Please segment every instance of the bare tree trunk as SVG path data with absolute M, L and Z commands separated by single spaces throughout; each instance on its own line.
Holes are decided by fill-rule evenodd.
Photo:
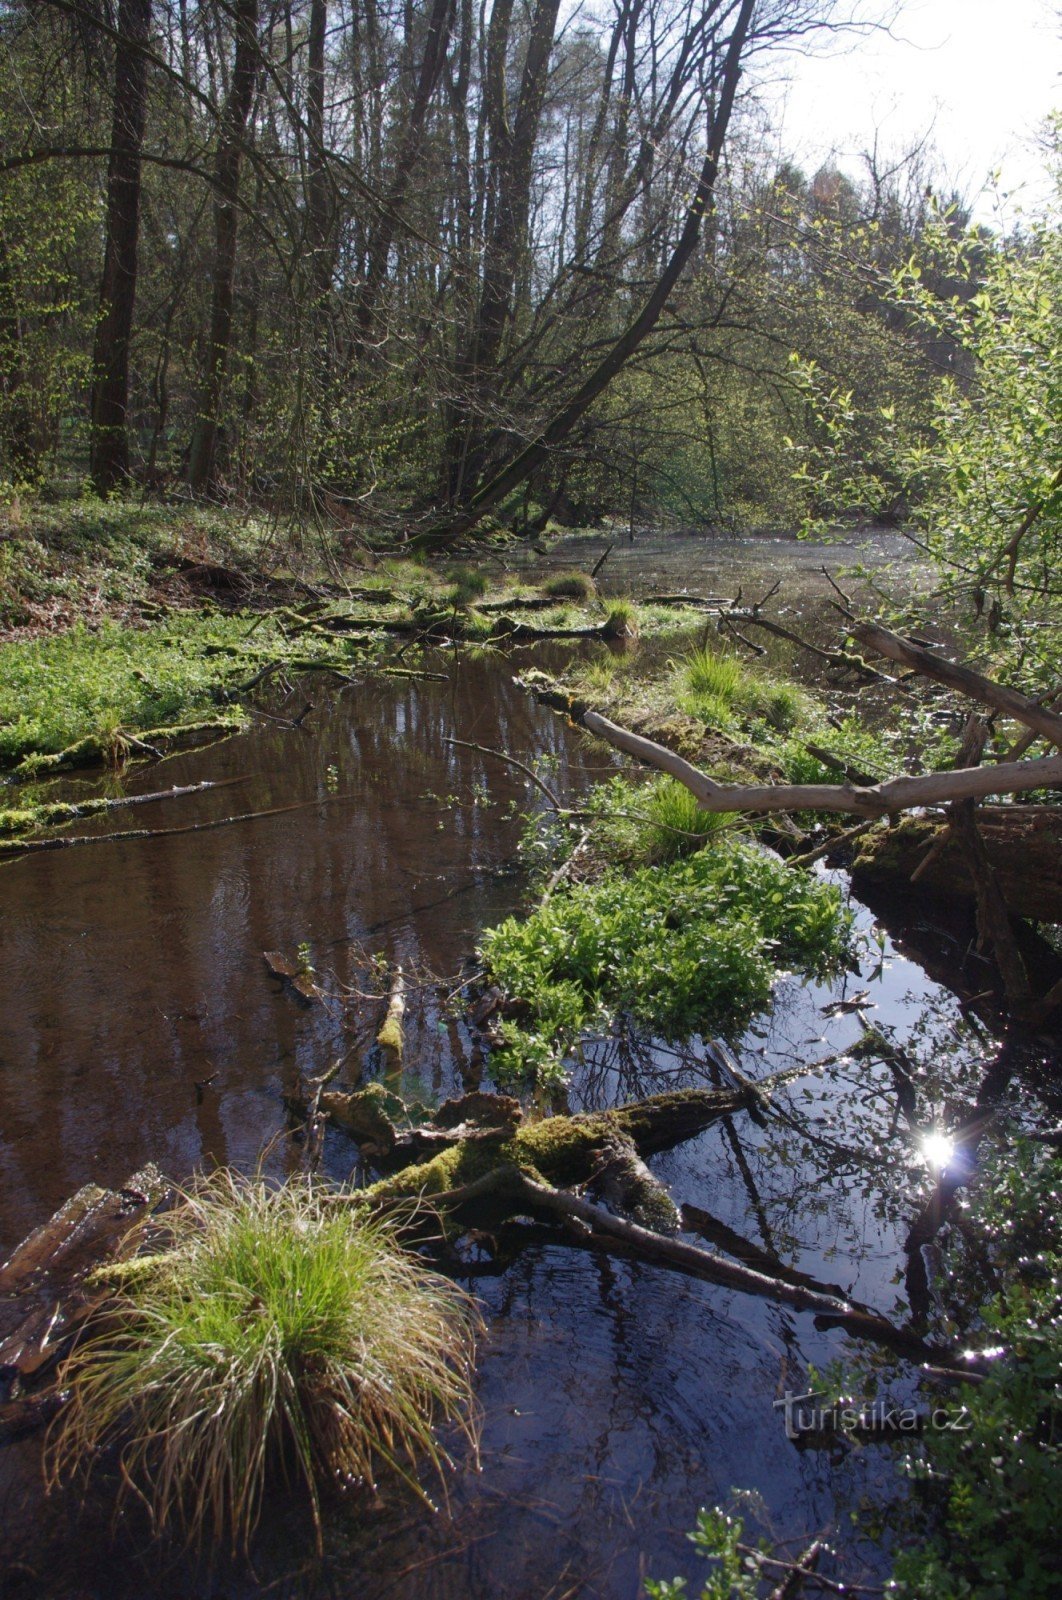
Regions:
M 370 238 L 366 279 L 358 310 L 359 328 L 364 337 L 372 330 L 378 296 L 386 275 L 388 258 L 411 175 L 421 147 L 428 108 L 445 63 L 447 47 L 454 21 L 454 0 L 433 0 L 415 94 L 379 224 Z
M 94 354 L 91 413 L 90 472 L 94 488 L 103 495 L 129 478 L 129 458 L 127 428 L 130 343 L 136 291 L 141 183 L 141 154 L 147 109 L 147 62 L 145 50 L 150 38 L 151 0 L 121 0 L 118 6 L 111 147 L 108 172 L 106 235 Z
M 312 254 L 311 279 L 315 303 L 315 314 L 319 316 L 330 287 L 332 275 L 332 234 L 328 177 L 325 158 L 325 49 L 328 9 L 327 0 L 312 0 L 308 33 L 307 94 L 308 173 L 306 195 L 308 240 Z
M 510 463 L 472 496 L 466 509 L 423 530 L 410 543 L 425 548 L 444 548 L 468 531 L 524 481 L 547 458 L 552 448 L 565 438 L 628 361 L 655 326 L 699 240 L 704 216 L 713 204 L 715 184 L 724 141 L 734 101 L 755 0 L 743 0 L 728 45 L 717 107 L 713 116 L 705 158 L 680 237 L 663 272 L 641 310 L 572 397 L 548 422 L 540 434 Z
M 482 285 L 477 315 L 468 345 L 457 367 L 462 389 L 447 446 L 449 498 L 460 502 L 482 471 L 486 417 L 491 401 L 490 380 L 513 309 L 513 297 L 527 234 L 535 152 L 559 10 L 559 0 L 539 0 L 534 11 L 515 116 L 510 126 L 506 90 L 506 68 L 512 16 L 512 0 L 499 0 L 492 12 L 484 93 L 484 116 L 489 130 L 491 164 Z
M 238 194 L 244 137 L 253 102 L 259 63 L 258 21 L 260 0 L 236 0 L 235 13 L 236 36 L 234 62 L 229 90 L 222 115 L 215 165 L 215 241 L 211 322 L 205 373 L 189 455 L 188 482 L 193 491 L 202 492 L 215 482 L 222 399 L 231 350 L 238 224 Z

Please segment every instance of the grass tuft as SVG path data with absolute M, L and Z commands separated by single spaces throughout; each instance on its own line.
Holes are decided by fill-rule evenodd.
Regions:
M 145 1501 L 157 1528 L 183 1532 L 194 1545 L 209 1539 L 245 1549 L 258 1521 L 266 1482 L 280 1476 L 306 1494 L 320 1546 L 322 1487 L 373 1483 L 381 1469 L 410 1483 L 421 1459 L 441 1476 L 450 1459 L 435 1433 L 439 1423 L 457 1423 L 474 1447 L 470 1377 L 476 1319 L 470 1299 L 397 1244 L 392 1225 L 337 1207 L 304 1182 L 276 1189 L 223 1170 L 198 1185 L 166 1219 L 170 1246 L 141 1273 L 119 1280 L 118 1292 L 67 1362 L 61 1380 L 71 1397 L 49 1442 L 49 1471 L 53 1482 L 90 1467 L 103 1448 L 118 1447 L 122 1492 Z
M 557 575 L 542 584 L 542 592 L 548 597 L 560 599 L 572 599 L 586 602 L 594 599 L 596 595 L 596 586 L 592 576 L 583 572 L 572 572 Z

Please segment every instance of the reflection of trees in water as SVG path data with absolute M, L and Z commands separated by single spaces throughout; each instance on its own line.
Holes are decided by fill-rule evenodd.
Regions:
M 658 1164 L 677 1200 L 697 1208 L 699 1230 L 724 1250 L 766 1270 L 769 1262 L 806 1270 L 820 1279 L 840 1272 L 850 1294 L 862 1280 L 876 1287 L 861 1293 L 887 1311 L 893 1289 L 904 1285 L 896 1309 L 922 1330 L 955 1317 L 964 1326 L 983 1299 L 976 1264 L 984 1255 L 973 1239 L 964 1246 L 970 1262 L 965 1283 L 934 1287 L 941 1227 L 962 1238 L 964 1224 L 958 1196 L 975 1169 L 978 1144 L 1015 1105 L 1014 1072 L 1033 1082 L 1042 1053 L 997 1044 L 946 990 L 916 982 L 906 990 L 893 989 L 877 1010 L 865 990 L 851 1001 L 839 990 L 784 985 L 771 1015 L 750 1029 L 737 1052 L 740 1071 L 757 1078 L 797 1065 L 813 1070 L 776 1089 L 762 1126 L 744 1116 L 731 1117 Z M 716 1042 L 697 1039 L 680 1046 L 652 1040 L 622 1018 L 611 1034 L 585 1041 L 574 1075 L 572 1098 L 579 1108 L 595 1109 L 669 1089 L 728 1083 L 727 1053 Z M 957 1158 L 941 1175 L 934 1170 L 923 1140 L 935 1130 L 947 1130 L 957 1142 Z M 965 1316 L 955 1302 L 956 1294 L 968 1303 Z

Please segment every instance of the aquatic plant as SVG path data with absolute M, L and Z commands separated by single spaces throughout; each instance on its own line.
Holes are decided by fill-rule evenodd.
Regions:
M 165 1219 L 165 1248 L 117 1273 L 115 1298 L 97 1317 L 61 1373 L 71 1396 L 48 1446 L 52 1481 L 90 1469 L 104 1447 L 117 1447 L 123 1495 L 133 1493 L 146 1503 L 157 1528 L 183 1531 L 194 1544 L 209 1538 L 245 1548 L 256 1525 L 267 1480 L 280 1474 L 305 1494 L 320 1544 L 322 1487 L 372 1482 L 381 1470 L 410 1484 L 422 1459 L 440 1476 L 450 1461 L 435 1428 L 455 1422 L 474 1446 L 470 1382 L 475 1316 L 468 1297 L 397 1244 L 392 1225 L 360 1216 L 303 1182 L 276 1188 L 222 1170 L 195 1187 Z M 134 1249 L 146 1239 L 143 1228 L 131 1240 Z
M 587 1028 L 624 1012 L 662 1036 L 685 1039 L 695 1033 L 735 1030 L 768 1004 L 778 963 L 791 963 L 810 973 L 822 973 L 844 957 L 849 920 L 835 888 L 791 869 L 757 846 L 725 836 L 713 848 L 663 866 L 611 872 L 546 900 L 525 919 L 510 918 L 484 935 L 480 949 L 492 979 L 520 1006 L 520 1021 L 502 1023 L 503 1044 L 491 1058 L 495 1078 L 557 1078 L 564 1058 Z

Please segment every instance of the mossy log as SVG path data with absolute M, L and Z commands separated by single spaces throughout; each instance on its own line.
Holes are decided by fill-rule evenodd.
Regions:
M 1062 921 L 1062 806 L 982 806 L 977 813 L 977 824 L 1009 910 L 1015 915 L 1051 922 Z M 878 831 L 865 837 L 853 863 L 853 883 L 858 893 L 860 885 L 907 885 L 913 879 L 925 889 L 969 902 L 975 901 L 975 885 L 958 841 L 951 834 L 947 824 L 927 817 L 910 817 L 888 831 Z
M 653 1096 L 604 1112 L 526 1120 L 519 1102 L 511 1097 L 474 1093 L 446 1103 L 428 1123 L 401 1127 L 395 1116 L 402 1104 L 379 1083 L 349 1094 L 337 1091 L 320 1095 L 319 1110 L 331 1123 L 359 1141 L 379 1169 L 399 1168 L 360 1194 L 363 1203 L 380 1204 L 455 1194 L 501 1170 L 512 1168 L 547 1183 L 567 1186 L 593 1183 L 609 1202 L 660 1231 L 673 1233 L 678 1221 L 675 1207 L 642 1159 L 696 1136 L 721 1117 L 758 1104 L 769 1091 L 771 1080 L 737 1089 L 676 1091 Z M 288 1099 L 289 1109 L 302 1116 L 308 1113 L 311 1098 L 302 1092 Z

